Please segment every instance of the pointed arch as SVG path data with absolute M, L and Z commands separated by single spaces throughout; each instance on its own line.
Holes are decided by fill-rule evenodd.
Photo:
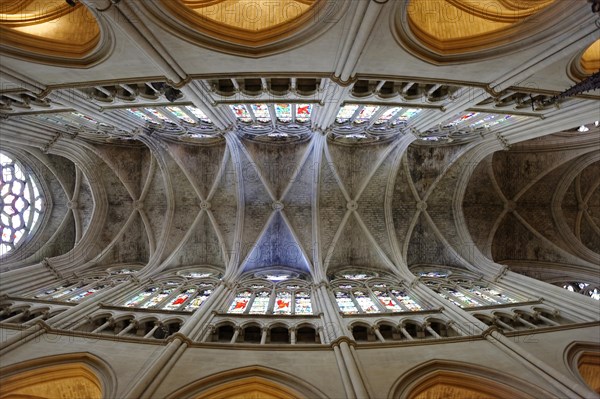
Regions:
M 400 377 L 393 385 L 388 396 L 389 399 L 403 398 L 412 399 L 425 399 L 435 397 L 458 397 L 468 399 L 491 399 L 516 398 L 531 399 L 543 397 L 553 397 L 554 395 L 528 382 L 495 370 L 468 363 L 439 360 L 430 360 L 416 367 L 406 374 Z
M 30 360 L 0 368 L 0 398 L 24 398 L 49 399 L 58 397 L 67 399 L 86 398 L 115 398 L 117 385 L 116 377 L 113 371 L 103 360 L 89 353 L 73 353 L 61 355 L 44 357 Z
M 566 348 L 564 358 L 566 364 L 569 369 L 576 379 L 580 381 L 589 387 L 593 391 L 600 394 L 600 344 L 591 342 L 574 342 Z
M 347 1 L 342 2 L 326 0 L 289 0 L 273 2 L 262 2 L 243 0 L 151 0 L 140 3 L 139 7 L 144 7 L 143 11 L 136 6 L 132 7 L 135 11 L 144 12 L 163 28 L 189 42 L 225 53 L 257 58 L 282 52 L 306 43 L 322 34 L 332 26 L 331 21 L 335 21 L 345 13 L 349 5 Z
M 3 38 L 0 48 L 0 54 L 28 61 L 71 68 L 87 68 L 96 65 L 107 58 L 111 54 L 114 47 L 114 36 L 110 27 L 99 15 L 98 11 L 77 2 L 73 7 L 65 2 L 45 2 L 37 0 L 13 0 L 5 3 L 0 11 L 0 34 Z
M 168 395 L 166 399 L 259 399 L 267 399 L 328 398 L 323 392 L 294 376 L 270 368 L 259 366 L 248 366 L 214 374 L 191 383 Z

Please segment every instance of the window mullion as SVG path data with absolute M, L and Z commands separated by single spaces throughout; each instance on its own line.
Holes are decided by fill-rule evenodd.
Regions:
M 277 290 L 274 288 L 273 288 L 270 295 L 269 300 L 265 315 L 266 314 L 273 314 L 274 305 L 276 296 L 277 296 Z
M 244 314 L 249 314 L 251 308 L 252 308 L 254 301 L 256 297 L 256 292 L 257 291 L 253 290 L 247 306 L 243 313 Z
M 366 289 L 367 289 L 368 296 L 375 305 L 379 310 L 379 313 L 386 313 L 390 312 L 380 301 L 378 297 L 372 292 L 371 288 L 367 287 Z
M 358 311 L 358 313 L 365 313 L 365 312 L 360 306 L 354 295 L 354 294 L 352 290 L 348 291 L 347 292 L 347 293 L 353 302 Z

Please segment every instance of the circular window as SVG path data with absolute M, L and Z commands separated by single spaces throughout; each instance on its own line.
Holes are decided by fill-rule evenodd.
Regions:
M 1 236 L 0 249 L 0 256 L 4 256 L 19 246 L 33 231 L 43 211 L 43 198 L 39 189 L 39 185 L 31 174 L 21 164 L 4 153 L 0 153 L 0 163 L 2 170 L 0 177 L 0 198 L 1 202 L 0 227 Z

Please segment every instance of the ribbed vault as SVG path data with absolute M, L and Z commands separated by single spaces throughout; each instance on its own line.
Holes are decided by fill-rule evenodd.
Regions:
M 475 243 L 479 249 L 497 262 L 508 264 L 522 271 L 538 277 L 556 278 L 568 269 L 582 273 L 593 281 L 597 278 L 597 265 L 600 260 L 598 218 L 598 184 L 599 162 L 597 154 L 593 147 L 555 147 L 555 138 L 549 136 L 545 139 L 525 142 L 510 151 L 495 153 L 476 166 L 465 197 L 464 205 L 466 220 Z

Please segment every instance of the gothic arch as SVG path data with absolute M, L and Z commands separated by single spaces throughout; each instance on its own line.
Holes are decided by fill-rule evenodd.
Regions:
M 20 398 L 49 399 L 57 397 L 75 399 L 80 397 L 93 398 L 115 398 L 117 385 L 116 376 L 111 368 L 103 360 L 89 353 L 73 353 L 61 355 L 51 356 L 34 359 L 0 368 L 0 398 L 4 399 L 13 398 Z
M 587 386 L 593 391 L 600 394 L 600 346 L 598 343 L 584 342 L 574 342 L 566 348 L 564 358 L 565 363 L 575 378 Z
M 114 44 L 113 36 L 108 24 L 100 19 L 97 11 L 88 8 L 81 4 L 70 5 L 65 2 L 46 2 L 35 0 L 13 0 L 6 3 L 0 13 L 0 34 L 3 38 L 0 48 L 0 54 L 22 59 L 33 62 L 73 68 L 87 68 L 97 64 L 110 55 Z
M 570 78 L 575 81 L 580 81 L 600 70 L 600 39 L 595 41 L 588 47 L 576 55 L 571 61 L 570 66 L 567 72 Z
M 187 41 L 222 52 L 251 57 L 260 57 L 281 52 L 308 42 L 332 26 L 331 21 L 337 20 L 347 9 L 349 2 L 345 1 L 340 2 L 328 0 L 288 0 L 270 3 L 233 0 L 212 0 L 206 1 L 184 0 L 151 0 L 140 4 L 144 11 L 138 10 L 138 6 L 132 6 L 134 12 L 144 12 L 165 29 Z
M 492 58 L 522 50 L 545 40 L 549 37 L 558 37 L 573 20 L 564 17 L 568 12 L 568 3 L 550 0 L 535 0 L 516 8 L 501 0 L 480 3 L 461 0 L 412 0 L 399 3 L 392 15 L 393 32 L 398 42 L 410 53 L 428 62 L 439 65 L 478 61 L 487 58 Z M 514 37 L 519 37 L 519 44 L 514 43 Z M 531 25 L 535 20 L 536 28 L 532 30 Z
M 543 397 L 552 397 L 552 394 L 528 382 L 491 369 L 468 363 L 439 360 L 431 360 L 416 367 L 411 371 L 398 379 L 393 385 L 387 399 L 423 399 L 442 395 L 442 397 L 456 397 L 478 399 L 526 398 L 531 399 Z
M 328 398 L 323 392 L 294 376 L 272 369 L 260 366 L 249 366 L 214 374 L 191 383 L 168 395 L 166 399 L 230 399 L 260 398 L 277 399 L 310 398 Z

